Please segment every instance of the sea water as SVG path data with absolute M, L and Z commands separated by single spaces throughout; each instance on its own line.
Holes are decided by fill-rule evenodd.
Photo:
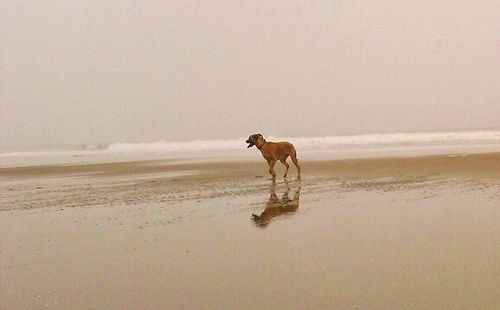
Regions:
M 256 149 L 247 149 L 246 136 L 233 139 L 203 140 L 180 142 L 161 141 L 149 143 L 108 143 L 77 145 L 67 145 L 18 149 L 14 148 L 3 150 L 0 154 L 0 167 L 6 167 L 59 164 L 99 163 L 144 160 L 168 160 L 173 162 L 202 161 L 253 160 L 261 157 Z M 496 152 L 500 151 L 500 131 L 463 131 L 459 132 L 438 132 L 392 133 L 315 137 L 284 137 L 266 136 L 267 141 L 289 141 L 295 145 L 300 159 L 317 160 L 360 158 L 398 156 L 414 156 L 447 154 L 454 156 L 461 154 Z

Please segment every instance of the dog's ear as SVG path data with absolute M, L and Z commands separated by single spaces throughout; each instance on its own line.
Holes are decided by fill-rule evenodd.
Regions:
M 263 138 L 262 134 L 258 133 L 259 136 Z

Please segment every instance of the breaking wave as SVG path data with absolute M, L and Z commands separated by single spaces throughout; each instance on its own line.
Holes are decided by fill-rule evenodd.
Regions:
M 414 146 L 453 145 L 482 144 L 500 144 L 500 131 L 470 131 L 468 132 L 445 132 L 411 133 L 369 134 L 358 135 L 315 137 L 285 137 L 267 136 L 268 141 L 290 141 L 300 150 L 333 150 L 337 148 L 390 147 L 406 147 L 410 149 Z M 58 156 L 64 155 L 75 156 L 105 154 L 134 153 L 182 153 L 188 151 L 198 151 L 239 150 L 244 151 L 246 148 L 245 137 L 235 139 L 219 140 L 200 140 L 184 142 L 169 142 L 161 141 L 150 143 L 123 143 L 101 144 L 91 144 L 81 145 L 70 150 L 29 151 L 0 153 L 0 158 L 15 157 Z
M 304 149 L 327 149 L 338 146 L 349 146 L 378 145 L 380 146 L 397 144 L 410 146 L 412 145 L 450 143 L 457 144 L 480 143 L 500 143 L 500 131 L 476 131 L 472 132 L 450 132 L 428 133 L 403 133 L 381 134 L 373 134 L 342 136 L 314 137 L 281 137 L 271 136 L 265 137 L 270 141 L 291 141 L 297 148 Z M 171 152 L 194 151 L 227 150 L 236 150 L 244 148 L 247 145 L 243 142 L 248 138 L 244 137 L 236 139 L 220 140 L 201 140 L 185 142 L 166 142 L 162 141 L 151 143 L 115 143 L 108 146 L 106 152 Z

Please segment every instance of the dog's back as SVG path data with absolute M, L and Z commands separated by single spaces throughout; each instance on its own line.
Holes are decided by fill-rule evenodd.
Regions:
M 275 158 L 274 159 L 278 160 L 284 157 L 286 157 L 291 156 L 296 154 L 295 148 L 294 148 L 293 144 L 283 141 L 281 142 L 268 142 L 265 144 L 272 149 L 273 149 L 272 155 L 273 154 Z

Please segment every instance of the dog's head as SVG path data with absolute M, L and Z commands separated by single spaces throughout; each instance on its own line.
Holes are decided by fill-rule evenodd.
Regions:
M 249 137 L 245 142 L 248 143 L 247 149 L 257 144 L 257 141 L 260 139 L 264 140 L 263 136 L 259 133 L 258 134 L 254 134 L 250 136 Z

